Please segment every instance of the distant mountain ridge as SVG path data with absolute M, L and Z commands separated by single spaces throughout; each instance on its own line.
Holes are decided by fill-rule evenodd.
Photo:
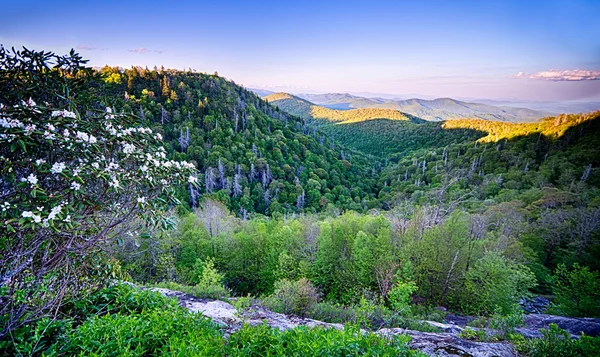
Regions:
M 337 123 L 352 123 L 375 119 L 383 119 L 398 120 L 416 122 L 423 122 L 423 120 L 414 116 L 397 110 L 381 108 L 361 108 L 346 110 L 333 109 L 314 104 L 309 101 L 287 93 L 280 92 L 268 95 L 262 98 L 270 103 L 291 114 L 307 119 L 322 120 Z
M 365 108 L 392 109 L 415 116 L 428 121 L 441 121 L 451 119 L 474 118 L 497 121 L 512 122 L 534 122 L 544 117 L 555 115 L 552 112 L 505 106 L 494 106 L 486 104 L 465 102 L 449 98 L 440 98 L 432 100 L 418 99 L 419 98 L 403 99 L 367 98 L 344 93 L 329 93 L 325 94 L 298 94 L 297 97 L 307 100 L 317 105 L 336 110 L 347 110 Z

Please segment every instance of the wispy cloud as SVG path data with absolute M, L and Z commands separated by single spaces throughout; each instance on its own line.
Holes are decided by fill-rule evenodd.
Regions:
M 541 80 L 556 81 L 579 81 L 596 80 L 600 80 L 600 70 L 591 70 L 576 69 L 572 70 L 550 70 L 533 73 L 527 74 L 529 73 L 520 72 L 515 75 L 514 78 L 520 78 Z
M 90 51 L 97 50 L 97 48 L 95 47 L 83 44 L 81 45 L 76 46 L 76 49 L 79 50 Z
M 138 47 L 140 48 L 130 49 L 127 51 L 132 52 L 133 52 L 141 54 L 154 53 L 161 54 L 164 52 L 161 50 L 153 50 L 143 47 Z

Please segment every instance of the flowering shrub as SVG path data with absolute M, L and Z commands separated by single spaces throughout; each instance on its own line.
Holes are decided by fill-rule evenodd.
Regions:
M 90 278 L 91 273 L 98 275 L 99 263 L 90 264 L 86 258 L 119 232 L 118 227 L 135 218 L 142 218 L 150 224 L 166 226 L 166 221 L 160 219 L 162 211 L 177 202 L 172 193 L 173 185 L 197 183 L 194 167 L 191 163 L 168 160 L 161 144 L 162 135 L 142 126 L 133 115 L 114 112 L 111 108 L 102 106 L 98 101 L 78 100 L 87 96 L 75 96 L 74 89 L 87 91 L 94 79 L 92 75 L 85 75 L 84 61 L 73 53 L 65 57 L 29 51 L 11 53 L 0 47 L 0 90 L 4 93 L 0 99 L 0 151 L 0 273 L 0 317 L 3 327 L 0 338 L 13 327 L 56 305 L 62 298 L 79 291 Z M 24 93 L 5 94 L 8 88 L 29 88 L 21 82 L 29 82 L 40 93 L 39 97 L 18 98 Z M 28 89 L 24 89 L 25 94 L 36 95 Z M 47 93 L 55 93 L 56 98 L 49 98 Z M 57 87 L 63 90 L 62 94 L 55 92 Z M 82 80 L 86 81 L 85 87 L 80 85 Z

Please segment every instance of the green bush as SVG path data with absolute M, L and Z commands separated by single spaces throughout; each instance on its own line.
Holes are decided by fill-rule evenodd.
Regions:
M 517 348 L 522 355 L 526 357 L 575 357 L 600 356 L 600 337 L 591 337 L 583 335 L 578 339 L 571 338 L 567 331 L 561 329 L 555 324 L 550 324 L 549 328 L 541 330 L 543 337 L 538 339 L 522 340 L 516 344 Z
M 518 305 L 514 305 L 513 309 L 507 314 L 503 314 L 501 309 L 499 307 L 489 321 L 489 328 L 496 330 L 496 337 L 503 339 L 507 339 L 512 335 L 516 333 L 515 329 L 523 324 L 523 315 L 522 311 Z
M 272 329 L 265 325 L 252 327 L 246 325 L 230 337 L 227 347 L 227 355 L 231 357 L 241 356 L 245 357 L 280 356 L 382 356 L 425 356 L 421 353 L 409 350 L 408 345 L 410 337 L 404 336 L 397 336 L 391 339 L 384 338 L 371 333 L 363 334 L 356 329 L 347 327 L 343 330 L 301 327 L 284 331 Z
M 596 317 L 600 316 L 600 276 L 598 272 L 593 272 L 588 268 L 575 263 L 572 269 L 568 270 L 564 264 L 559 264 L 555 273 L 553 292 L 555 296 L 550 311 L 561 315 L 577 317 Z
M 302 317 L 306 316 L 307 312 L 315 306 L 319 301 L 320 297 L 319 293 L 312 283 L 305 278 L 302 278 L 296 281 L 280 280 L 275 283 L 275 292 L 265 300 L 265 304 L 274 311 L 286 314 L 295 314 Z
M 497 253 L 493 252 L 476 261 L 466 275 L 465 290 L 463 300 L 463 310 L 474 314 L 483 315 L 488 315 L 493 313 L 499 308 L 502 314 L 509 314 L 512 310 L 514 305 L 520 297 L 527 295 L 530 288 L 535 287 L 535 277 L 527 267 L 512 262 Z
M 223 275 L 219 274 L 214 265 L 214 259 L 208 258 L 202 265 L 201 273 L 199 277 L 200 281 L 195 287 L 194 291 L 194 295 L 202 298 L 221 299 L 229 296 L 229 292 L 223 285 Z
M 486 341 L 488 337 L 484 330 L 483 329 L 465 328 L 459 333 L 459 337 L 464 339 L 480 341 Z
M 411 281 L 407 282 L 397 282 L 392 288 L 389 292 L 387 298 L 390 305 L 393 310 L 398 313 L 402 315 L 406 315 L 410 314 L 410 307 L 409 305 L 411 301 L 410 298 L 413 293 L 418 289 L 415 283 Z
M 222 354 L 224 343 L 222 335 L 214 324 L 199 314 L 191 314 L 181 308 L 173 311 L 151 310 L 129 315 L 115 314 L 110 314 L 99 317 L 93 317 L 80 326 L 68 336 L 68 342 L 64 349 L 65 354 L 69 355 L 114 356 L 147 356 L 178 355 L 213 356 Z

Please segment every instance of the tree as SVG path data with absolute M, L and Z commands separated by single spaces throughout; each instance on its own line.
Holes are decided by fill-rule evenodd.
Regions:
M 167 160 L 164 150 L 160 145 L 161 135 L 141 126 L 133 115 L 113 113 L 111 108 L 104 109 L 93 89 L 99 78 L 74 51 L 65 56 L 27 50 L 11 52 L 0 46 L 0 100 L 3 104 L 0 110 L 0 199 L 3 203 L 1 216 L 4 223 L 0 229 L 0 300 L 1 339 L 18 327 L 38 319 L 45 314 L 56 313 L 65 298 L 75 297 L 103 282 L 110 269 L 98 257 L 103 247 L 113 241 L 122 226 L 137 217 L 148 224 L 168 226 L 168 222 L 161 220 L 160 213 L 170 204 L 175 203 L 172 188 L 185 183 L 196 183 L 193 164 Z

